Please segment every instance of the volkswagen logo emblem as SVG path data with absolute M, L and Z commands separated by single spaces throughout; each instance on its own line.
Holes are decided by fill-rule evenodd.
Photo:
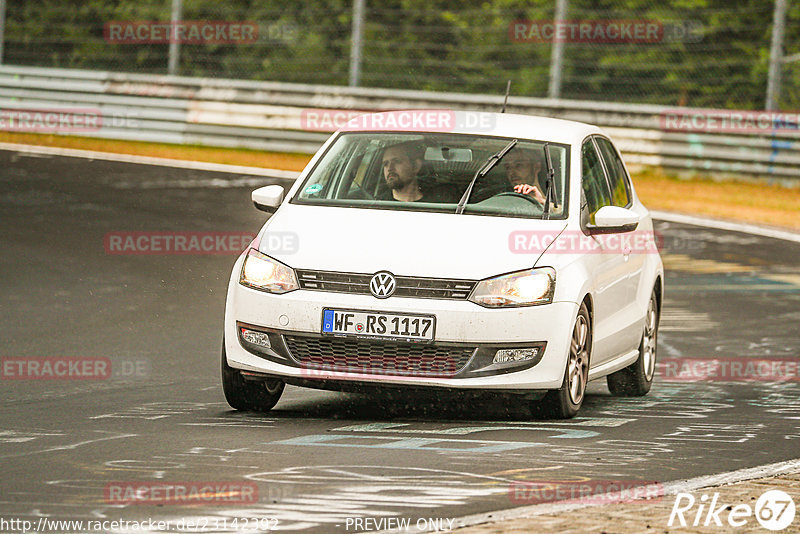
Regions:
M 375 273 L 370 281 L 370 290 L 373 296 L 382 299 L 392 296 L 396 288 L 396 281 L 393 275 L 386 271 Z

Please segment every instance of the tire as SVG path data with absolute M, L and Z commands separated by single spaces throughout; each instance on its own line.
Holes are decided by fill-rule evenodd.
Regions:
M 650 391 L 655 374 L 658 324 L 659 320 L 658 308 L 655 291 L 651 294 L 645 319 L 645 325 L 639 347 L 639 356 L 635 362 L 629 366 L 607 376 L 607 384 L 612 394 L 616 396 L 644 396 Z
M 275 406 L 280 398 L 285 386 L 283 381 L 276 379 L 269 379 L 262 381 L 246 381 L 238 370 L 230 367 L 227 362 L 224 340 L 221 355 L 221 372 L 223 391 L 227 402 L 234 409 L 242 411 L 250 411 L 267 412 Z
M 562 384 L 559 389 L 548 391 L 544 398 L 532 405 L 532 412 L 536 415 L 557 419 L 567 419 L 575 416 L 579 410 L 584 400 L 587 382 L 592 343 L 592 325 L 586 304 L 582 303 L 577 315 L 571 338 L 569 355 Z

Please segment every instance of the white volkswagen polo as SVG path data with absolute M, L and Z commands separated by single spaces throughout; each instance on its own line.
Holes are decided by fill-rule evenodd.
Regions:
M 221 366 L 224 394 L 233 409 L 267 411 L 276 404 L 286 384 L 343 391 L 377 388 L 487 390 L 520 393 L 535 412 L 562 418 L 574 416 L 583 402 L 587 381 L 604 377 L 615 395 L 645 395 L 650 389 L 655 369 L 657 332 L 664 277 L 650 215 L 638 199 L 620 154 L 600 128 L 576 122 L 507 114 L 429 110 L 362 115 L 331 136 L 288 191 L 276 185 L 259 188 L 251 194 L 256 207 L 272 214 L 252 244 L 235 262 L 227 293 Z

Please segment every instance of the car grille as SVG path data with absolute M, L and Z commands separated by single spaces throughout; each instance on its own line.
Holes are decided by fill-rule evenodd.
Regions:
M 335 371 L 406 376 L 445 377 L 452 377 L 467 365 L 476 347 L 452 347 L 387 341 L 346 338 L 317 337 L 285 335 L 285 340 L 291 355 L 303 368 Z
M 393 296 L 404 297 L 429 298 L 456 300 L 466 300 L 477 281 L 396 276 L 396 288 Z M 373 274 L 348 273 L 308 270 L 297 270 L 298 281 L 302 289 L 358 294 L 371 294 L 369 286 Z

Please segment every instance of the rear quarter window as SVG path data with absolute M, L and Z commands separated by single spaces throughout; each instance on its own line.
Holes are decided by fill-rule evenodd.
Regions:
M 581 160 L 582 168 L 581 177 L 583 193 L 586 201 L 586 207 L 589 219 L 588 222 L 594 225 L 594 215 L 601 207 L 611 204 L 609 189 L 603 170 L 599 156 L 591 139 L 584 141 L 581 152 Z
M 629 180 L 623 163 L 618 153 L 610 141 L 604 138 L 596 137 L 596 141 L 605 164 L 608 174 L 612 204 L 621 207 L 628 207 L 631 203 Z

